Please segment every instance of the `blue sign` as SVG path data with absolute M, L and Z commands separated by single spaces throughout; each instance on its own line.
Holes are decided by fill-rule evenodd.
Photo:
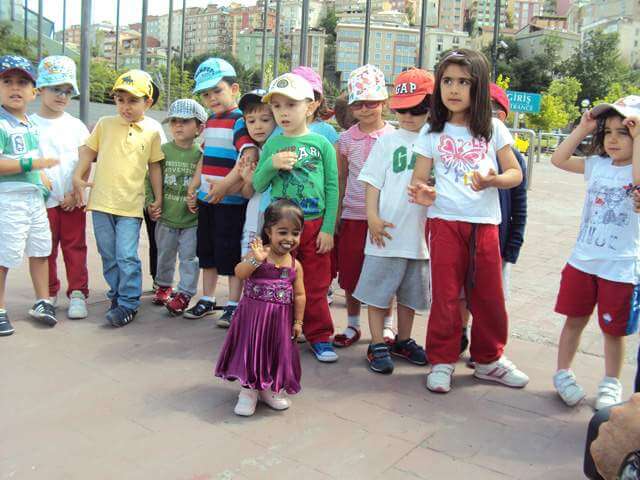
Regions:
M 542 96 L 540 94 L 515 91 L 506 91 L 507 95 L 509 99 L 511 111 L 525 113 L 540 113 L 541 101 Z

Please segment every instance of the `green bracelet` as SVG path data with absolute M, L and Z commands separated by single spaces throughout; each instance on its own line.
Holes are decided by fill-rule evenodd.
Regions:
M 31 171 L 32 170 L 33 160 L 33 159 L 29 157 L 27 158 L 21 158 L 19 161 L 20 166 L 22 170 L 22 172 L 27 173 Z

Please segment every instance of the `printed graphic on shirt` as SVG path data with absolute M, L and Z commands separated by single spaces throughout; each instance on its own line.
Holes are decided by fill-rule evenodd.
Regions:
M 600 182 L 596 177 L 589 187 L 585 207 L 584 219 L 578 237 L 578 242 L 601 248 L 605 248 L 615 251 L 624 246 L 620 243 L 627 240 L 622 230 L 630 223 L 630 207 L 632 203 L 631 194 L 634 187 L 630 184 L 623 186 L 612 186 L 604 182 Z
M 297 147 L 290 147 L 282 150 L 289 151 L 297 151 L 297 161 L 291 171 L 281 171 L 277 174 L 281 179 L 283 183 L 283 196 L 286 198 L 301 198 L 300 207 L 310 215 L 317 215 L 321 213 L 318 198 L 308 197 L 304 198 L 305 185 L 309 184 L 310 173 L 317 170 L 322 161 L 322 154 L 315 146 L 302 145 Z
M 393 152 L 393 173 L 400 173 L 406 170 L 413 170 L 416 162 L 417 154 L 414 152 L 412 153 L 410 161 L 407 166 L 407 149 L 405 146 L 401 146 Z
M 487 143 L 484 139 L 472 138 L 469 141 L 462 138 L 454 138 L 448 135 L 442 134 L 437 149 L 445 168 L 445 175 L 453 174 L 455 183 L 462 181 L 466 185 L 471 184 L 471 173 L 479 168 L 480 162 L 488 151 L 488 147 Z

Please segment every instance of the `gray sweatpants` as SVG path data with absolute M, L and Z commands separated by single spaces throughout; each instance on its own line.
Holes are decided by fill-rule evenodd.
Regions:
M 196 254 L 197 236 L 197 227 L 182 229 L 171 228 L 158 221 L 155 232 L 158 253 L 157 262 L 156 284 L 165 287 L 172 286 L 176 262 L 176 254 L 179 259 L 179 271 L 180 279 L 177 287 L 177 291 L 193 297 L 197 292 L 197 287 L 199 275 L 199 266 Z

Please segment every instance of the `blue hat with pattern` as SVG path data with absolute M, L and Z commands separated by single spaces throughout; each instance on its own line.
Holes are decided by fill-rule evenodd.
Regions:
M 36 88 L 69 84 L 73 87 L 73 95 L 77 97 L 80 93 L 77 85 L 76 72 L 76 64 L 71 58 L 64 56 L 49 56 L 41 60 L 38 66 L 38 76 L 36 84 Z
M 23 73 L 32 80 L 35 85 L 36 82 L 36 73 L 34 68 L 30 61 L 23 57 L 12 55 L 5 55 L 0 57 L 0 77 L 12 71 L 19 71 Z
M 199 65 L 194 76 L 195 84 L 193 93 L 200 93 L 206 90 L 213 88 L 225 77 L 236 77 L 237 75 L 233 66 L 225 60 L 220 58 L 210 58 Z
M 161 123 L 168 123 L 172 118 L 185 119 L 198 119 L 202 124 L 206 123 L 208 116 L 206 110 L 199 103 L 192 99 L 178 99 L 171 104 L 169 109 L 167 118 Z

